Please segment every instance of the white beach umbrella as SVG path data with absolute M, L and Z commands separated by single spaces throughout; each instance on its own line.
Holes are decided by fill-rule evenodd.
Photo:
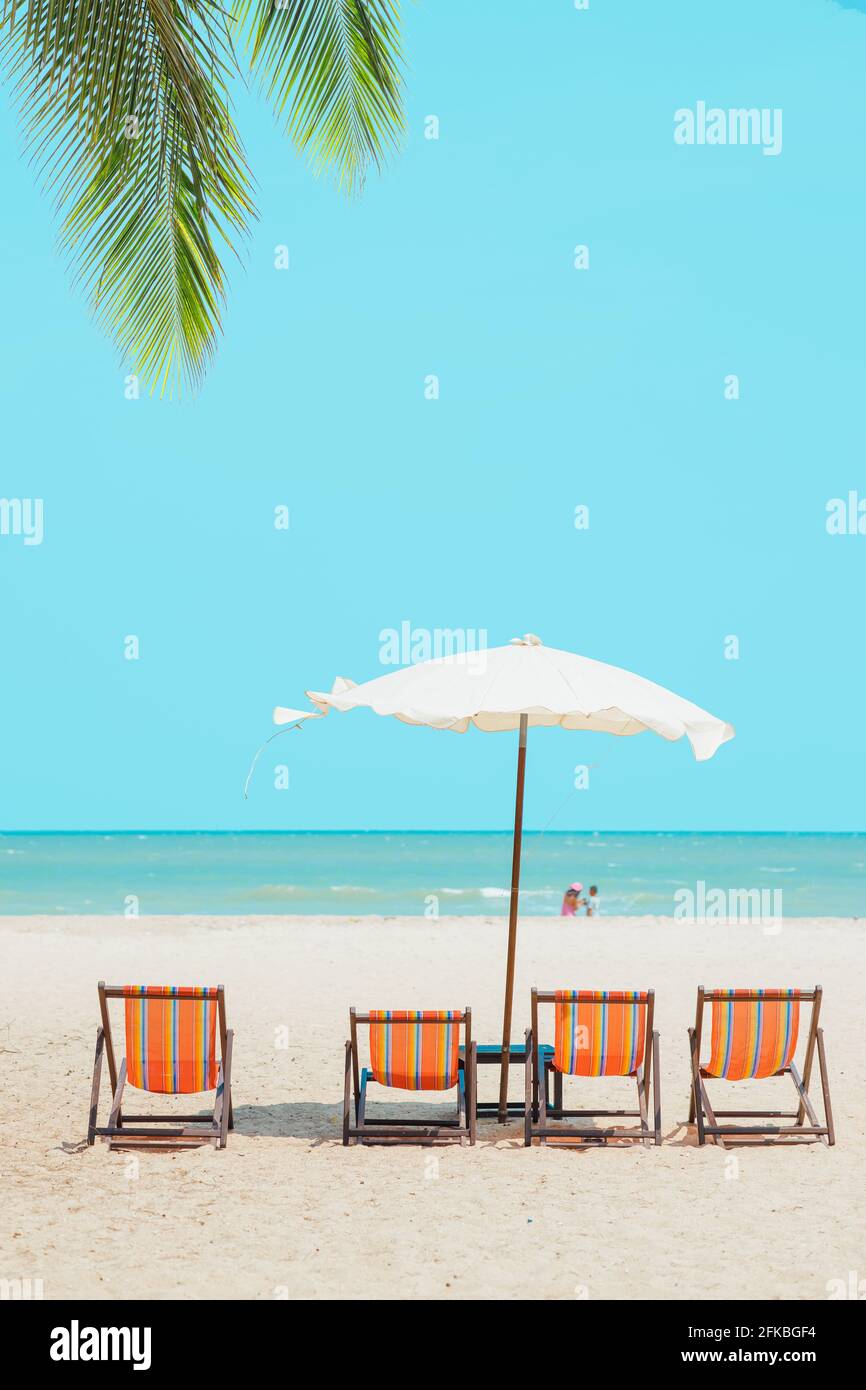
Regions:
M 735 733 L 733 727 L 677 695 L 632 672 L 565 651 L 544 646 L 539 637 L 529 634 L 502 647 L 461 652 L 398 669 L 359 685 L 339 677 L 330 692 L 306 691 L 316 709 L 306 711 L 278 707 L 273 714 L 277 725 L 291 725 L 335 711 L 366 708 L 411 724 L 465 733 L 471 725 L 485 732 L 519 730 L 519 742 L 499 1107 L 499 1120 L 506 1119 L 508 1048 L 510 1039 L 516 940 L 527 728 L 534 726 L 554 726 L 632 736 L 648 729 L 671 741 L 687 736 L 697 760 L 707 760 Z

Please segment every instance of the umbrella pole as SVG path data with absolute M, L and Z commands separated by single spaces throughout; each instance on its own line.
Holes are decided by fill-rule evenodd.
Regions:
M 507 1096 L 516 945 L 518 910 L 526 751 L 528 716 L 521 713 L 520 717 L 513 846 L 512 871 L 506 975 L 498 1120 L 500 1124 L 507 1121 Z

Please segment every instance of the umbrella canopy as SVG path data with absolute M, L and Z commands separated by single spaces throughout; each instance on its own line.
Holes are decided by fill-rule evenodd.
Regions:
M 306 691 L 322 715 L 330 709 L 344 711 L 364 707 L 407 723 L 464 733 L 471 725 L 485 732 L 517 730 L 524 715 L 528 726 L 558 726 L 571 730 L 589 730 L 629 736 L 650 730 L 671 741 L 687 736 L 698 761 L 710 758 L 721 744 L 734 736 L 733 727 L 681 697 L 634 673 L 576 654 L 544 646 L 540 639 L 531 634 L 501 647 L 449 655 L 390 672 L 360 685 L 339 677 L 330 692 Z M 316 712 L 276 708 L 274 723 L 298 722 Z
M 276 725 L 291 725 L 335 711 L 368 708 L 406 723 L 465 733 L 472 726 L 486 732 L 519 731 L 517 782 L 499 1112 L 501 1120 L 506 1116 L 508 1050 L 511 1026 L 527 728 L 539 725 L 631 736 L 649 730 L 672 742 L 686 736 L 698 761 L 708 759 L 735 734 L 732 726 L 681 697 L 634 673 L 576 654 L 545 646 L 537 636 L 529 634 L 502 647 L 461 652 L 394 670 L 360 685 L 339 677 L 330 692 L 306 691 L 315 708 L 307 711 L 279 707 L 273 712 Z

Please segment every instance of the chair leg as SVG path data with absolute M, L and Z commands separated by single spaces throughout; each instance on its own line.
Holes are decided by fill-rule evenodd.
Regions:
M 701 1114 L 705 1113 L 711 1127 L 716 1128 L 718 1124 L 705 1086 L 699 1073 L 698 1084 L 700 1095 Z M 724 1138 L 720 1133 L 713 1136 L 714 1144 L 723 1149 L 728 1148 Z M 701 1128 L 703 1131 L 703 1119 L 701 1119 Z
M 93 1146 L 95 1142 L 95 1132 L 98 1114 L 98 1107 L 105 1039 L 104 1029 L 101 1025 L 97 1031 L 95 1054 L 87 1135 L 87 1146 Z
M 532 1102 L 532 1121 L 537 1124 L 539 1111 L 538 1106 L 538 1097 L 539 1077 L 533 1060 L 531 1068 Z M 532 1029 L 527 1029 L 525 1033 L 525 1039 L 530 1040 L 526 1045 L 531 1046 L 532 1033 Z
M 690 1108 L 690 1121 L 695 1120 L 697 1128 L 698 1145 L 703 1146 L 706 1141 L 701 1094 L 699 1065 L 697 1051 L 697 1043 L 696 1034 L 694 1028 L 689 1028 L 688 1033 L 689 1037 L 691 1060 L 692 1086 L 692 1096 Z
M 539 1068 L 544 1076 L 539 1078 L 538 1091 L 538 1120 L 539 1128 L 543 1130 L 547 1127 L 547 1106 L 549 1082 L 549 1065 L 546 1060 L 542 1060 L 539 1053 Z M 546 1146 L 546 1138 L 542 1133 L 539 1137 L 539 1142 L 542 1146 Z
M 650 1141 L 647 1133 L 649 1126 L 647 1103 L 647 1093 L 643 1068 L 639 1067 L 636 1076 L 636 1081 L 641 1129 L 645 1133 L 641 1141 L 645 1147 L 649 1147 Z
M 359 1092 L 356 1109 L 356 1128 L 360 1130 L 364 1130 L 365 1122 L 366 1102 L 368 1078 L 368 1068 L 362 1068 L 360 1076 Z M 355 1143 L 363 1143 L 364 1141 L 361 1135 L 355 1136 Z
M 351 1041 L 347 1039 L 345 1049 L 344 1090 L 342 1128 L 342 1141 L 344 1146 L 349 1146 L 351 1141 L 349 1133 L 350 1123 L 351 1090 L 352 1072 L 352 1046 Z
M 227 1122 L 227 1107 L 225 1077 L 225 1053 L 219 1067 L 215 1099 L 211 1120 L 213 1133 L 212 1141 L 215 1148 L 222 1148 L 221 1139 L 225 1116 Z
M 122 1128 L 122 1121 L 121 1102 L 126 1082 L 127 1070 L 127 1064 L 125 1056 L 121 1063 L 111 1109 L 108 1125 L 109 1129 Z M 109 1138 L 109 1147 L 113 1139 Z
M 532 1125 L 534 1105 L 534 1098 L 536 1087 L 533 1074 L 532 1055 L 532 1032 L 528 1028 L 525 1033 L 525 1100 L 524 1123 L 524 1143 L 526 1147 L 531 1147 L 532 1137 Z
M 825 1121 L 828 1132 L 828 1146 L 835 1146 L 835 1132 L 830 1094 L 823 1034 L 823 1028 L 818 1028 L 817 1033 L 817 1042 L 819 1065 L 825 1114 Z
M 231 1068 L 233 1044 L 233 1029 L 228 1029 L 226 1036 L 226 1050 L 223 1059 L 223 1088 L 222 1107 L 220 1115 L 219 1148 L 224 1149 L 227 1144 L 227 1138 L 231 1108 Z
M 469 1054 L 467 1058 L 468 1074 L 467 1103 L 470 1146 L 474 1146 L 476 1142 L 477 1114 L 477 1044 L 474 1040 L 470 1045 Z
M 660 1066 L 659 1061 L 660 1044 L 658 1031 L 654 1031 L 652 1048 L 653 1054 L 653 1067 L 652 1084 L 654 1108 L 654 1141 L 657 1146 L 662 1144 L 661 1128 Z

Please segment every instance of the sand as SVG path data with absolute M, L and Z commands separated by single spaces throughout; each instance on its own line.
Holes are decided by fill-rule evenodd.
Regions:
M 107 918 L 0 918 L 0 1112 L 2 1211 L 0 1279 L 40 1280 L 45 1298 L 658 1298 L 819 1299 L 866 1276 L 866 1105 L 864 1042 L 866 931 L 863 921 L 788 919 L 774 935 L 754 926 L 687 925 L 663 919 L 527 920 L 521 924 L 514 1037 L 526 1027 L 530 986 L 655 987 L 661 1043 L 664 1146 L 525 1150 L 520 1126 L 480 1123 L 477 1147 L 343 1148 L 339 1138 L 347 1007 L 473 1007 L 476 1038 L 494 1042 L 500 1028 L 505 929 L 495 919 Z M 83 1146 L 98 1012 L 95 984 L 98 980 L 225 983 L 230 1026 L 235 1030 L 234 1095 L 236 1126 L 226 1149 L 131 1155 Z M 697 984 L 823 984 L 823 1015 L 837 1131 L 837 1147 L 698 1149 L 689 1130 L 687 1037 Z M 590 1104 L 632 1106 L 631 1083 L 592 1082 Z M 759 1104 L 789 1103 L 790 1082 L 752 1083 Z M 483 1094 L 495 1091 L 492 1071 L 484 1073 Z

